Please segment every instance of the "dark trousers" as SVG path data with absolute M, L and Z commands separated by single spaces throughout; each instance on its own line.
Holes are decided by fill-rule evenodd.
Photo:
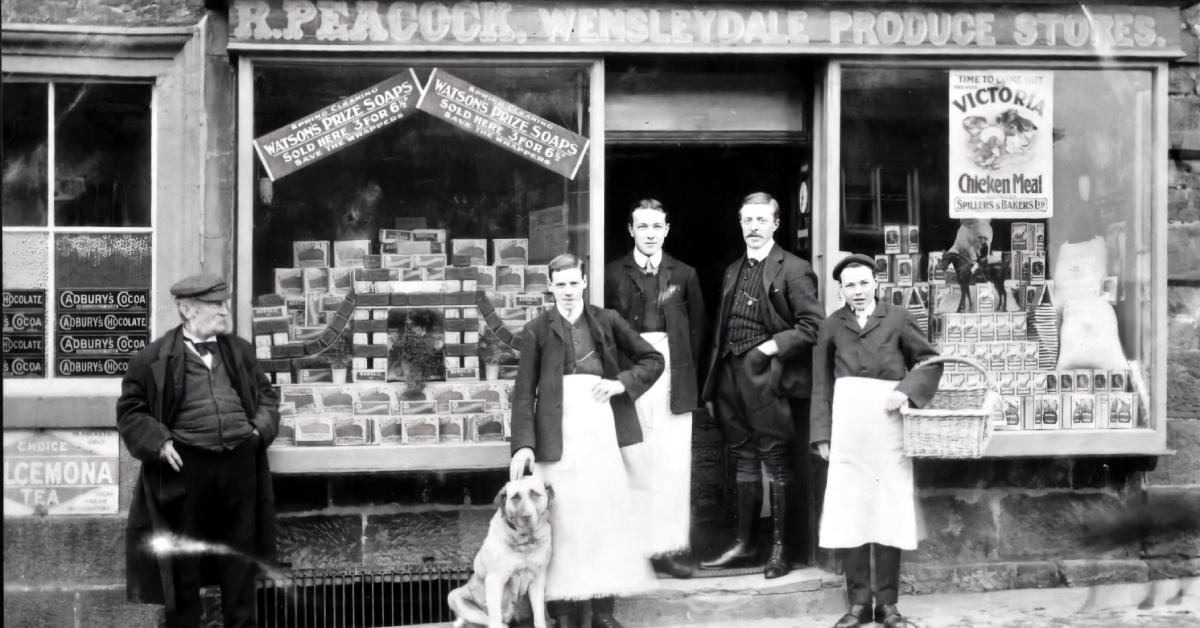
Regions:
M 871 604 L 873 595 L 875 605 L 897 604 L 898 594 L 901 550 L 899 548 L 873 543 L 853 548 L 839 550 L 841 557 L 847 585 L 849 604 Z M 871 558 L 874 552 L 874 588 L 871 581 Z
M 257 450 L 262 440 L 253 435 L 235 449 L 219 453 L 177 444 L 176 449 L 183 461 L 181 472 L 187 494 L 168 507 L 167 517 L 174 533 L 192 539 L 224 545 L 245 555 L 254 555 L 257 501 Z M 205 575 L 213 573 L 221 592 L 224 627 L 229 628 L 252 628 L 256 626 L 255 591 L 256 564 L 241 555 L 210 554 L 200 556 L 179 555 L 174 560 L 174 580 L 177 608 L 166 612 L 166 628 L 191 628 L 199 626 L 203 609 L 200 593 L 201 584 L 211 580 Z
M 788 400 L 774 395 L 769 384 L 771 360 L 755 348 L 739 356 L 728 354 L 723 357 L 716 374 L 715 401 L 717 425 L 736 462 L 736 482 L 761 482 L 760 461 L 773 481 L 790 481 L 792 473 L 792 460 L 795 432 Z

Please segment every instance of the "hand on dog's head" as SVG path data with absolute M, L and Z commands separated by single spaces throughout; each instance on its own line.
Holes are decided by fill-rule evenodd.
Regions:
M 548 515 L 550 505 L 554 497 L 554 492 L 552 486 L 533 476 L 527 476 L 508 482 L 498 493 L 494 501 L 499 508 L 502 517 L 511 528 L 522 530 L 536 529 Z

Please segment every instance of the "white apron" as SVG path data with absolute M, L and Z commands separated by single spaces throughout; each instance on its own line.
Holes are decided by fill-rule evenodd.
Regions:
M 903 454 L 903 435 L 900 413 L 884 411 L 886 399 L 899 382 L 857 377 L 836 378 L 832 406 L 832 426 L 828 477 L 820 526 L 819 545 L 826 548 L 853 548 L 869 543 L 878 543 L 906 550 L 916 550 L 919 538 L 912 461 Z
M 563 376 L 562 456 L 561 461 L 535 464 L 536 475 L 553 486 L 555 496 L 551 508 L 552 538 L 552 556 L 547 579 L 546 598 L 552 600 L 580 600 L 609 595 L 619 596 L 642 592 L 650 588 L 653 575 L 635 540 L 639 533 L 632 517 L 629 485 L 617 443 L 614 417 L 609 402 L 597 403 L 592 398 L 592 388 L 601 378 L 597 376 L 576 374 Z
M 635 403 L 644 442 L 621 449 L 629 477 L 638 529 L 642 531 L 645 555 L 652 556 L 675 553 L 688 549 L 689 543 L 690 517 L 692 414 L 672 414 L 670 407 L 670 355 L 667 334 L 663 332 L 646 332 L 641 336 L 663 355 L 666 365 L 663 373 L 656 381 Z

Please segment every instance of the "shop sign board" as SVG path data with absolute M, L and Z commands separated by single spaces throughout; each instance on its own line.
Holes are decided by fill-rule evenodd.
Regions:
M 133 289 L 110 288 L 106 289 L 59 289 L 58 294 L 58 310 L 147 310 L 149 303 L 149 291 L 145 289 Z
M 533 2 L 473 2 L 234 0 L 230 3 L 231 48 L 352 46 L 370 48 L 470 50 L 483 47 L 527 52 L 560 50 L 631 52 L 737 51 L 798 53 L 943 51 L 953 55 L 969 51 L 1027 53 L 1166 56 L 1180 55 L 1180 14 L 1177 6 L 1022 4 L 1011 7 L 896 3 L 887 6 L 829 7 L 829 3 L 695 3 Z
M 149 328 L 148 312 L 69 311 L 59 313 L 57 317 L 57 327 L 59 331 L 72 332 L 118 332 L 141 331 Z
M 59 376 L 70 377 L 123 377 L 127 371 L 132 356 L 87 356 L 83 357 L 69 356 L 64 357 L 60 356 L 56 358 L 56 371 Z
M 119 482 L 119 451 L 116 430 L 5 430 L 3 437 L 4 500 L 3 515 L 10 516 L 41 514 L 115 514 L 118 510 Z
M 255 139 L 253 145 L 269 178 L 273 181 L 313 163 L 372 135 L 387 126 L 408 116 L 415 108 L 420 85 L 414 72 L 409 69 L 307 116 Z
M 434 69 L 417 106 L 419 109 L 570 179 L 574 179 L 589 147 L 588 139 L 496 96 L 440 69 Z
M 1027 219 L 1047 218 L 1053 215 L 1053 71 L 991 70 L 951 70 L 949 77 L 949 166 L 950 198 L 949 214 L 951 218 Z
M 45 366 L 46 344 L 45 323 L 46 291 L 38 289 L 30 290 L 4 290 L 2 294 L 3 318 L 2 330 L 3 378 L 23 377 L 38 378 L 45 376 Z

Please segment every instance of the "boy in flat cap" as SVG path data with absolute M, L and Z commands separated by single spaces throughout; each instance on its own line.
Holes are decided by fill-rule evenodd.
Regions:
M 165 604 L 167 627 L 198 627 L 201 619 L 200 587 L 214 580 L 221 590 L 224 627 L 256 627 L 255 601 L 256 564 L 243 556 L 271 559 L 275 548 L 275 512 L 266 449 L 278 433 L 278 397 L 256 360 L 252 346 L 246 340 L 228 334 L 228 287 L 224 279 L 208 273 L 185 278 L 171 287 L 182 323 L 132 358 L 117 405 L 117 427 L 130 453 L 142 463 L 127 523 L 127 596 L 133 602 Z M 171 553 L 175 539 L 202 541 L 229 547 L 237 553 L 214 552 L 209 556 Z
M 830 464 L 818 540 L 821 547 L 838 549 L 844 567 L 850 607 L 834 628 L 851 628 L 876 621 L 888 628 L 899 628 L 907 624 L 897 609 L 901 549 L 916 550 L 918 538 L 911 458 L 904 457 L 900 407 L 906 404 L 923 405 L 933 396 L 942 372 L 941 364 L 913 369 L 917 364 L 937 354 L 906 309 L 877 302 L 874 259 L 855 253 L 835 264 L 832 275 L 846 304 L 823 322 L 814 352 L 810 440 L 813 449 Z M 871 587 L 871 553 L 875 558 L 875 586 Z

